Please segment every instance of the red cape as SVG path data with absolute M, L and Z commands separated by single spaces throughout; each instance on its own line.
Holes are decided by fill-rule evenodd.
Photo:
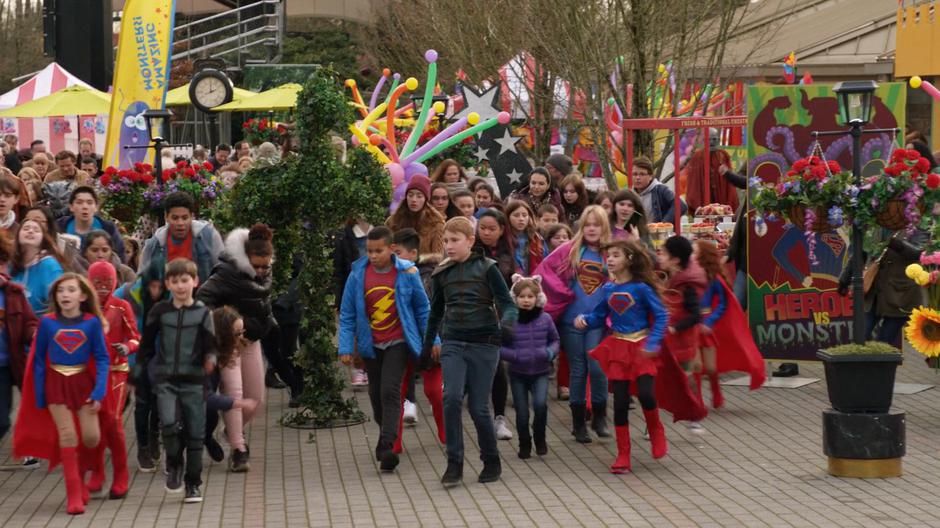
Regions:
M 719 373 L 735 371 L 745 372 L 749 374 L 751 379 L 750 389 L 755 390 L 761 387 L 766 379 L 764 359 L 755 344 L 745 315 L 733 292 L 722 278 L 719 278 L 725 294 L 726 302 L 726 310 L 714 325 L 713 332 L 718 343 L 717 358 L 717 369 Z M 716 309 L 717 298 L 712 308 Z
M 35 338 L 28 357 L 24 376 L 20 403 L 15 424 L 13 439 L 13 457 L 34 457 L 48 460 L 50 472 L 60 463 L 60 456 L 57 429 L 47 408 L 40 409 L 36 405 L 33 370 L 35 354 Z M 83 468 L 90 467 L 92 461 L 99 460 L 103 453 L 104 441 L 99 441 L 98 446 L 90 449 L 83 447 L 78 419 L 75 415 L 75 425 L 79 438 L 79 450 L 80 460 Z M 111 393 L 110 380 L 101 407 L 101 413 L 112 407 L 109 403 Z M 94 377 L 95 367 L 94 358 L 90 356 L 88 365 Z
M 657 366 L 657 372 L 655 380 L 655 395 L 658 406 L 672 414 L 674 422 L 683 421 L 701 421 L 707 416 L 708 412 L 702 401 L 692 392 L 687 375 L 680 365 L 672 352 L 664 345 L 658 355 L 654 360 Z M 635 395 L 635 383 L 632 389 Z

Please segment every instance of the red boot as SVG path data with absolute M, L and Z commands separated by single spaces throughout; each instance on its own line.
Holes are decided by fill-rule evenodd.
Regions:
M 85 504 L 82 497 L 85 487 L 80 474 L 78 464 L 78 459 L 76 448 L 66 448 L 62 447 L 60 451 L 67 496 L 67 512 L 71 515 L 83 514 L 85 510 Z
M 631 471 L 631 444 L 628 424 L 621 426 L 615 426 L 615 430 L 618 452 L 618 456 L 610 468 L 610 472 L 614 474 L 622 474 Z
M 109 495 L 109 499 L 120 499 L 126 496 L 129 486 L 129 475 L 127 461 L 127 454 L 124 436 L 123 428 L 119 426 L 110 429 L 107 433 L 108 437 L 108 446 L 111 453 L 111 458 L 113 469 L 113 480 Z
M 661 423 L 658 407 L 651 410 L 643 410 L 646 421 L 651 443 L 652 455 L 654 459 L 659 459 L 667 455 L 668 447 L 663 424 Z
M 100 459 L 96 461 L 90 470 L 91 474 L 86 484 L 87 490 L 91 493 L 98 493 L 102 489 L 105 479 L 105 472 L 104 451 L 102 450 L 100 454 Z
M 712 373 L 707 376 L 709 376 L 710 386 L 712 394 L 712 405 L 714 409 L 718 409 L 722 407 L 724 403 L 724 401 L 720 386 L 720 382 L 719 378 L 717 374 Z

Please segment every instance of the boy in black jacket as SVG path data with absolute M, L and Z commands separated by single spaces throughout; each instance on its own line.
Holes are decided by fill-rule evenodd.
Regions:
M 177 408 L 180 408 L 186 448 L 185 479 L 185 503 L 203 502 L 200 490 L 206 414 L 204 387 L 205 377 L 214 370 L 216 363 L 216 343 L 211 312 L 203 303 L 194 299 L 193 292 L 198 283 L 196 263 L 186 259 L 175 259 L 166 266 L 165 281 L 167 289 L 172 293 L 172 299 L 158 302 L 148 313 L 133 379 L 138 380 L 145 376 L 144 368 L 153 356 L 154 386 L 166 454 L 167 477 L 166 490 L 174 494 L 183 490 L 183 442 L 177 424 Z

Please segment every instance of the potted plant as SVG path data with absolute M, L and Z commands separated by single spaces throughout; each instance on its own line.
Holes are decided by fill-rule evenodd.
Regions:
M 265 118 L 257 119 L 251 118 L 242 124 L 245 141 L 246 140 L 253 146 L 258 146 L 265 142 L 270 142 L 277 145 L 282 134 L 282 125 L 279 125 L 272 120 Z
M 101 191 L 102 211 L 113 219 L 122 222 L 129 232 L 133 232 L 144 212 L 146 201 L 144 195 L 146 191 L 153 183 L 155 179 L 152 173 L 153 168 L 150 164 L 136 163 L 133 169 L 120 170 L 109 166 L 97 180 L 97 184 Z
M 824 161 L 820 156 L 812 156 L 796 161 L 782 179 L 775 184 L 763 182 L 758 178 L 752 178 L 750 184 L 755 190 L 752 202 L 758 213 L 770 220 L 779 217 L 786 219 L 805 232 L 811 261 L 815 261 L 814 250 L 816 239 L 815 233 L 827 232 L 841 227 L 845 222 L 844 211 L 855 206 L 858 189 L 853 185 L 853 178 L 850 172 L 842 171 L 841 167 L 836 161 Z
M 897 366 L 902 363 L 903 357 L 899 349 L 884 343 L 871 341 L 864 344 L 845 344 L 817 352 L 817 356 L 824 364 L 827 387 L 830 403 L 835 410 L 845 413 L 887 413 L 891 405 Z
M 144 194 L 145 199 L 153 210 L 159 210 L 167 194 L 179 191 L 186 192 L 193 196 L 197 212 L 201 219 L 210 219 L 214 209 L 213 204 L 221 197 L 225 190 L 223 183 L 220 178 L 211 172 L 212 166 L 207 162 L 202 164 L 198 163 L 188 164 L 184 161 L 179 161 L 175 167 L 163 170 L 163 184 L 150 187 Z
M 889 163 L 880 174 L 867 178 L 859 189 L 859 207 L 854 220 L 863 228 L 879 227 L 895 231 L 919 226 L 927 206 L 926 195 L 935 193 L 940 186 L 940 174 L 930 172 L 930 163 L 915 150 L 896 149 L 892 154 Z

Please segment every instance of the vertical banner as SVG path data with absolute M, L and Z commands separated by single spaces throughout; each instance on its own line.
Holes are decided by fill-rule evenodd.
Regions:
M 755 210 L 749 210 L 747 234 L 748 310 L 750 327 L 758 347 L 766 359 L 787 360 L 815 360 L 816 350 L 850 341 L 852 334 L 852 299 L 837 293 L 838 279 L 849 258 L 849 231 L 845 229 L 814 235 L 816 262 L 809 262 L 807 241 L 803 231 L 782 219 L 765 222 L 766 229 L 757 229 Z M 766 182 L 777 182 L 796 160 L 811 155 L 816 149 L 816 141 L 810 133 L 847 129 L 838 123 L 838 103 L 831 85 L 812 84 L 793 86 L 749 86 L 747 94 L 748 120 L 748 177 L 759 177 Z M 869 128 L 904 128 L 906 89 L 903 83 L 885 83 L 880 85 L 873 98 L 873 115 Z M 890 134 L 865 134 L 862 138 L 861 158 L 863 175 L 879 174 L 898 138 Z M 837 161 L 846 171 L 852 168 L 852 140 L 849 135 L 820 137 L 818 147 L 825 159 Z
M 143 114 L 147 109 L 163 109 L 170 75 L 172 40 L 175 10 L 175 0 L 127 0 L 124 4 L 113 83 L 112 98 L 103 163 L 106 166 L 114 166 L 121 169 L 132 168 L 134 163 L 146 161 L 152 157 L 151 149 L 135 148 L 125 150 L 124 146 L 144 146 L 149 144 L 149 135 Z

